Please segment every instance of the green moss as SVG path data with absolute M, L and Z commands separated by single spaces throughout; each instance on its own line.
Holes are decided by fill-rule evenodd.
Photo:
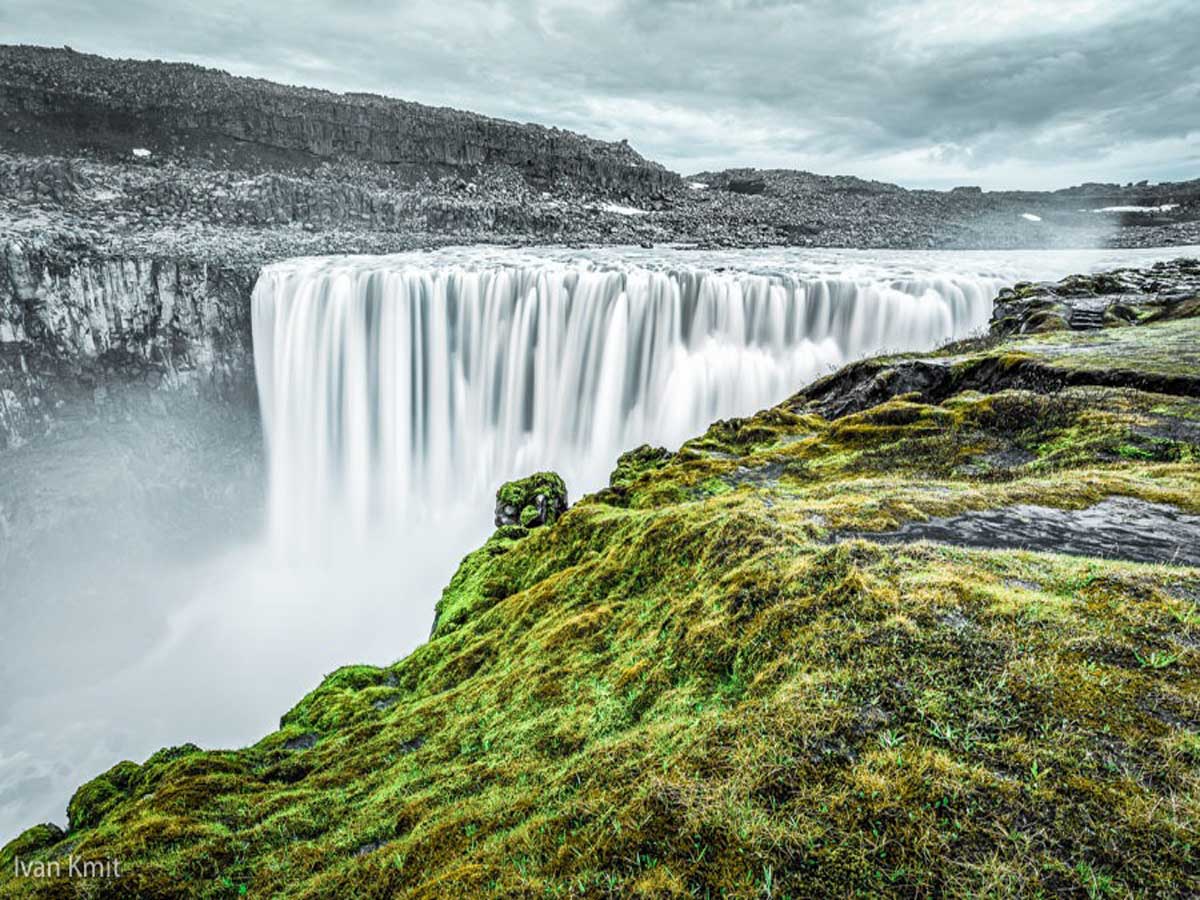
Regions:
M 549 497 L 559 497 L 566 498 L 566 486 L 560 476 L 552 472 L 540 472 L 526 478 L 506 483 L 497 491 L 497 501 L 521 509 L 531 503 L 539 493 Z
M 618 488 L 627 487 L 647 474 L 656 471 L 669 462 L 673 455 L 664 448 L 643 445 L 620 455 L 616 467 L 610 476 L 609 487 Z
M 904 521 L 1027 502 L 1078 508 L 1117 494 L 1200 511 L 1200 399 L 1123 384 L 1050 384 L 1037 380 L 1101 351 L 1109 333 L 958 346 L 953 380 L 945 397 L 910 391 L 829 421 L 800 399 L 745 419 L 719 423 L 674 455 L 644 447 L 621 458 L 608 489 L 581 501 L 549 527 L 504 526 L 464 560 L 441 596 L 432 640 L 393 666 L 339 668 L 282 718 L 281 729 L 246 750 L 217 754 L 184 747 L 120 766 L 83 787 L 72 801 L 72 833 L 28 832 L 4 850 L 48 859 L 73 840 L 82 852 L 125 860 L 130 880 L 90 886 L 94 896 L 231 896 L 382 896 L 1188 896 L 1200 892 L 1200 614 L 1200 571 L 1040 553 L 828 540 L 832 532 L 889 529 Z M 1164 372 L 1161 325 L 1123 329 L 1121 366 Z M 17 881 L 0 871 L 0 896 L 70 889 Z M 876 362 L 855 369 L 865 382 L 902 364 Z M 525 488 L 497 499 L 525 502 Z
M 503 484 L 498 490 L 496 496 L 495 523 L 500 528 L 517 526 L 527 529 L 553 523 L 569 506 L 566 486 L 561 477 L 552 472 L 540 472 L 525 478 Z
M 126 799 L 141 770 L 137 764 L 130 761 L 122 761 L 100 776 L 81 786 L 72 797 L 67 808 L 70 831 L 75 831 L 91 827 L 99 823 L 106 814 Z
M 1133 327 L 1104 329 L 1099 331 L 1049 335 L 1035 338 L 1023 338 L 1013 346 L 1047 360 L 1056 367 L 1072 371 L 1095 369 L 1101 371 L 1139 373 L 1145 376 L 1182 376 L 1196 379 L 1200 370 L 1200 348 L 1195 340 L 1196 330 L 1194 318 Z
M 45 851 L 62 841 L 65 835 L 61 828 L 53 824 L 40 824 L 27 829 L 5 846 L 0 854 L 0 863 L 5 871 L 14 873 L 16 861 L 26 861 L 36 857 L 41 851 Z

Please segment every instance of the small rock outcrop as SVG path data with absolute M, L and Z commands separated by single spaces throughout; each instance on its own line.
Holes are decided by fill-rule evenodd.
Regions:
M 918 398 L 923 402 L 939 403 L 959 392 L 1021 390 L 1050 394 L 1068 387 L 1086 386 L 1132 389 L 1179 396 L 1200 397 L 1200 381 L 1187 363 L 1193 342 L 1187 337 L 1158 335 L 1154 361 L 1123 354 L 1118 346 L 1105 342 L 1100 356 L 1084 334 L 1065 334 L 1121 326 L 1140 331 L 1142 326 L 1200 317 L 1200 260 L 1178 259 L 1139 270 L 1127 269 L 1091 276 L 1073 275 L 1057 283 L 1019 284 L 1002 292 L 996 302 L 990 335 L 961 341 L 924 356 L 878 357 L 857 361 L 808 385 L 788 402 L 795 413 L 816 412 L 830 419 L 865 410 L 896 397 Z M 1044 352 L 1045 345 L 1021 343 L 1014 335 L 1064 332 L 1054 355 Z
M 610 475 L 609 486 L 613 488 L 625 487 L 647 472 L 660 468 L 670 462 L 674 455 L 665 448 L 644 444 L 620 455 L 616 467 Z
M 1179 259 L 1169 262 L 1160 262 L 1147 269 L 1122 269 L 1103 274 L 1070 276 L 1057 283 L 1019 283 L 1000 292 L 996 300 L 991 326 L 992 334 L 1003 337 L 1066 330 L 1087 330 L 1189 314 L 1200 294 L 1200 260 Z
M 518 526 L 529 529 L 552 523 L 568 508 L 567 488 L 562 478 L 554 472 L 539 472 L 525 478 L 505 483 L 497 492 L 494 521 L 497 527 Z

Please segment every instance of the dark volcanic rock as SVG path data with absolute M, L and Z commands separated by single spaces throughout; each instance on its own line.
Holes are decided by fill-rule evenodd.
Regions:
M 175 260 L 120 258 L 67 261 L 17 242 L 0 247 L 0 450 L 51 428 L 56 420 L 68 415 L 90 416 L 118 398 L 109 390 L 129 387 L 181 389 L 253 402 L 249 299 L 258 268 L 229 268 Z
M 994 306 L 991 333 L 1003 336 L 1068 329 L 1083 330 L 1130 323 L 1147 318 L 1161 319 L 1179 315 L 1200 297 L 1200 260 L 1181 259 L 1157 264 L 1146 270 L 1122 269 L 1098 275 L 1075 275 L 1056 283 L 1021 283 L 1001 291 Z
M 202 256 L 221 262 L 333 253 L 381 253 L 453 243 L 588 243 L 642 245 L 681 241 L 708 247 L 800 246 L 896 248 L 1143 246 L 1200 243 L 1200 181 L 1154 185 L 1085 185 L 1053 193 L 909 190 L 884 182 L 787 170 L 738 169 L 697 175 L 690 183 L 640 156 L 624 142 L 602 142 L 573 133 L 374 96 L 294 88 L 189 65 L 106 59 L 61 49 L 0 46 L 0 230 L 60 235 L 62 243 L 109 255 Z M 612 212 L 613 201 L 638 208 L 639 216 Z M 1123 205 L 1146 205 L 1148 212 L 1101 212 Z
M 754 195 L 763 194 L 766 190 L 766 182 L 760 178 L 737 178 L 729 180 L 726 189 L 734 193 L 750 195 Z
M 1102 347 L 1100 355 L 1088 355 L 1087 345 L 1057 347 L 1041 346 L 1038 354 L 1011 351 L 972 355 L 963 353 L 1023 331 L 1065 330 L 1092 331 L 1097 328 L 1072 327 L 1080 308 L 1102 310 L 1100 325 L 1108 327 L 1132 326 L 1200 316 L 1200 303 L 1197 299 L 1198 261 L 1181 259 L 1140 270 L 1122 270 L 1095 276 L 1071 276 L 1054 285 L 1025 285 L 1000 294 L 990 337 L 969 339 L 924 356 L 878 357 L 855 362 L 809 385 L 788 402 L 795 411 L 815 411 L 830 419 L 865 410 L 894 398 L 907 395 L 934 404 L 962 391 L 1026 390 L 1044 394 L 1081 386 L 1128 388 L 1169 395 L 1200 397 L 1200 381 L 1185 366 L 1176 370 L 1124 364 L 1116 347 Z M 1163 351 L 1166 356 L 1192 353 L 1195 347 L 1187 344 Z
M 284 749 L 292 751 L 297 750 L 305 750 L 310 749 L 316 745 L 318 741 L 318 736 L 311 733 L 306 733 L 297 737 L 289 739 L 283 745 Z

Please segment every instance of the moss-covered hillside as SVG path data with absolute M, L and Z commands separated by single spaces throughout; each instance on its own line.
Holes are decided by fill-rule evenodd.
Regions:
M 1107 329 L 974 341 L 931 355 L 862 362 L 749 419 L 718 423 L 674 454 L 645 447 L 622 457 L 609 486 L 540 528 L 508 524 L 465 560 L 441 600 L 432 640 L 391 668 L 352 666 L 334 673 L 283 717 L 280 730 L 247 749 L 222 753 L 181 746 L 116 768 L 81 788 L 71 804 L 69 832 L 36 827 L 3 849 L 0 897 L 434 897 L 1195 896 L 1200 894 L 1200 570 L 1022 550 L 873 542 L 869 534 L 914 521 L 1021 504 L 1079 509 L 1118 495 L 1200 515 L 1200 318 Z M 40 880 L 14 876 L 14 861 L 66 859 L 121 859 L 120 879 Z

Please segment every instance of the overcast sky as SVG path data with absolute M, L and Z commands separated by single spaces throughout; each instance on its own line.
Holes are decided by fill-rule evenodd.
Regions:
M 1200 176 L 1200 0 L 466 0 L 2 0 L 0 34 L 2 41 L 59 45 L 110 55 L 194 61 L 242 74 L 338 90 L 363 90 L 577 130 L 606 139 L 627 138 L 640 152 L 684 174 L 733 166 L 785 167 L 878 178 L 913 186 L 1058 187 L 1083 181 L 1176 180 Z

